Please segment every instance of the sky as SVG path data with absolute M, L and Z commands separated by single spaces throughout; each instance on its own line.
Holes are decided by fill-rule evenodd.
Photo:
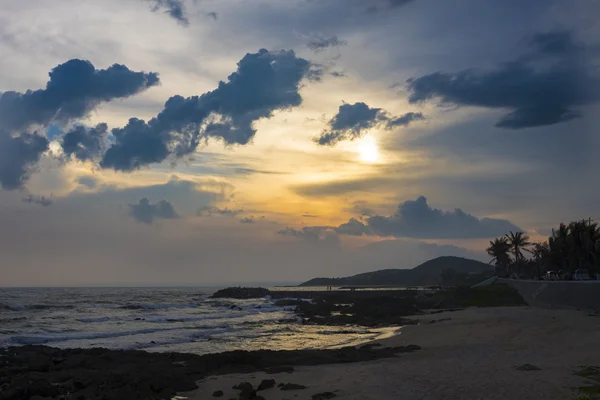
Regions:
M 489 261 L 484 249 L 490 240 L 512 231 L 525 231 L 535 240 L 543 240 L 558 223 L 583 218 L 600 219 L 599 151 L 600 93 L 600 3 L 593 0 L 454 0 L 52 0 L 25 0 L 0 2 L 0 261 L 0 286 L 195 285 L 254 282 L 299 282 L 317 276 L 342 276 L 385 268 L 410 268 L 437 256 L 451 255 Z

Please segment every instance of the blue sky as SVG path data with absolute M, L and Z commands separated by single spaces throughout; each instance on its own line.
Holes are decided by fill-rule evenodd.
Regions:
M 597 179 L 599 139 L 597 132 L 600 97 L 598 3 L 592 0 L 565 1 L 421 0 L 53 0 L 25 0 L 0 4 L 0 178 L 0 250 L 3 256 L 2 283 L 10 285 L 205 283 L 231 281 L 297 281 L 316 276 L 338 276 L 382 268 L 407 268 L 438 255 L 460 255 L 486 260 L 485 243 L 508 230 L 522 229 L 538 241 L 561 221 L 600 216 Z

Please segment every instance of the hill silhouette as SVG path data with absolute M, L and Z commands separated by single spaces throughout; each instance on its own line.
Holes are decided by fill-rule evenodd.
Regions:
M 482 262 L 465 258 L 450 256 L 444 256 L 430 260 L 411 269 L 387 269 L 358 274 L 353 276 L 338 278 L 315 278 L 301 284 L 299 286 L 345 286 L 354 285 L 377 286 L 387 285 L 388 286 L 417 286 L 438 285 L 443 283 L 442 277 L 442 273 L 457 275 L 480 274 L 491 273 L 493 269 L 490 265 Z

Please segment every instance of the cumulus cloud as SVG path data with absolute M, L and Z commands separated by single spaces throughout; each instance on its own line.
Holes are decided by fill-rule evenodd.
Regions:
M 29 178 L 30 174 L 35 168 L 43 153 L 49 149 L 49 141 L 44 137 L 36 133 L 31 134 L 27 133 L 22 133 L 17 136 L 10 136 L 0 130 L 0 184 L 5 189 L 12 190 L 21 188 Z
M 162 11 L 174 19 L 180 24 L 185 26 L 189 25 L 189 21 L 186 15 L 186 11 L 185 6 L 182 0 L 150 0 L 153 4 L 152 11 L 155 12 Z
M 323 36 L 319 35 L 311 38 L 309 42 L 307 43 L 307 47 L 312 51 L 316 53 L 321 52 L 331 47 L 339 47 L 347 45 L 347 43 L 345 40 L 341 40 L 335 35 L 331 37 L 327 38 Z
M 197 216 L 207 216 L 218 215 L 232 217 L 236 217 L 245 211 L 241 209 L 232 209 L 226 208 L 222 209 L 217 207 L 211 206 L 206 206 L 201 208 L 197 212 Z
M 171 203 L 165 200 L 160 201 L 154 204 L 150 202 L 147 198 L 142 198 L 138 204 L 129 204 L 129 210 L 130 216 L 137 221 L 142 223 L 151 224 L 158 219 L 174 219 L 179 217 Z
M 108 141 L 108 127 L 106 123 L 101 123 L 93 127 L 87 127 L 79 125 L 74 127 L 63 136 L 61 145 L 64 153 L 67 157 L 73 157 L 82 161 L 94 160 L 95 161 L 99 160 L 103 153 L 106 149 Z
M 319 137 L 315 138 L 315 142 L 321 145 L 334 145 L 339 142 L 345 140 L 354 140 L 363 136 L 367 130 L 376 127 L 381 127 L 387 130 L 402 126 L 407 127 L 411 122 L 424 119 L 423 114 L 412 112 L 407 113 L 399 117 L 392 116 L 384 110 L 380 108 L 372 108 L 362 101 L 352 104 L 345 103 L 340 106 L 338 112 L 329 122 L 327 130 L 323 131 Z
M 135 72 L 123 65 L 115 64 L 106 69 L 96 69 L 93 64 L 88 61 L 77 59 L 72 59 L 56 67 L 49 73 L 50 79 L 47 83 L 45 89 L 33 90 L 22 93 L 11 91 L 4 92 L 0 98 L 0 129 L 11 132 L 25 129 L 32 125 L 46 125 L 53 121 L 64 122 L 83 117 L 96 108 L 100 103 L 128 97 L 139 93 L 159 83 L 159 79 L 156 73 Z
M 274 111 L 288 109 L 298 106 L 303 102 L 299 92 L 301 80 L 317 77 L 313 64 L 306 60 L 297 57 L 293 51 L 270 52 L 262 48 L 258 53 L 246 54 L 238 63 L 238 69 L 228 77 L 227 82 L 220 82 L 217 89 L 202 95 L 185 98 L 177 95 L 171 98 L 166 102 L 163 110 L 154 118 L 147 122 L 133 117 L 125 127 L 111 130 L 116 142 L 106 151 L 101 163 L 101 167 L 124 171 L 130 171 L 152 163 L 159 163 L 171 155 L 181 157 L 194 152 L 202 139 L 215 138 L 221 139 L 227 144 L 247 144 L 255 134 L 254 122 L 262 118 L 270 118 Z
M 28 195 L 29 196 L 23 198 L 22 201 L 26 203 L 38 205 L 46 207 L 51 205 L 53 204 L 52 200 L 49 199 L 44 196 L 40 196 Z
M 341 235 L 359 236 L 364 235 L 371 235 L 384 237 L 434 239 L 460 239 L 487 238 L 501 236 L 511 231 L 521 231 L 521 229 L 507 220 L 488 218 L 478 218 L 459 209 L 452 211 L 446 211 L 432 208 L 425 197 L 421 196 L 414 200 L 410 200 L 400 204 L 395 214 L 388 216 L 375 215 L 365 218 L 363 222 L 353 218 L 337 227 L 307 227 L 300 231 L 294 230 L 290 228 L 281 234 L 285 234 L 289 236 L 300 236 L 309 233 L 331 230 Z
M 531 53 L 512 61 L 502 64 L 492 70 L 469 69 L 453 73 L 439 72 L 407 80 L 407 87 L 410 92 L 409 101 L 414 104 L 438 98 L 442 103 L 460 106 L 476 106 L 488 108 L 510 110 L 496 123 L 497 127 L 508 129 L 518 129 L 562 123 L 582 116 L 576 108 L 600 101 L 600 73 L 586 55 L 585 48 L 576 42 L 569 31 L 535 34 L 530 42 Z
M 49 142 L 47 138 L 35 132 L 30 134 L 27 130 L 33 126 L 47 126 L 53 123 L 64 124 L 72 120 L 84 117 L 101 103 L 116 99 L 129 97 L 157 84 L 159 80 L 156 73 L 133 72 L 123 65 L 116 64 L 106 69 L 97 69 L 88 61 L 73 59 L 52 69 L 45 89 L 29 90 L 24 93 L 9 91 L 2 93 L 0 98 L 0 183 L 4 189 L 16 189 L 22 187 L 44 152 L 48 150 Z M 75 140 L 72 147 L 66 147 L 73 151 L 76 157 L 88 156 L 95 142 L 88 140 Z M 70 139 L 75 139 L 75 133 Z

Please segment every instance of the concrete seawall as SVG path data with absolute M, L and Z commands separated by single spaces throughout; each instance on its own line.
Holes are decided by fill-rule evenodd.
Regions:
M 499 279 L 493 283 L 502 283 L 507 284 L 519 291 L 521 295 L 528 304 L 532 306 L 547 308 L 576 308 L 592 310 L 600 310 L 600 281 L 545 281 L 525 280 Z

